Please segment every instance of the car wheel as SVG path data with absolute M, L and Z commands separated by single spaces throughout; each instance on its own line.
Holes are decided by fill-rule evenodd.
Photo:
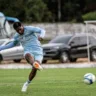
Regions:
M 43 60 L 42 63 L 47 63 L 47 60 Z
M 14 63 L 20 63 L 21 59 L 16 59 L 12 61 L 16 62 Z
M 0 61 L 4 60 L 3 59 L 3 57 L 0 53 Z
M 72 62 L 76 62 L 77 58 L 70 58 L 71 63 Z
M 96 61 L 96 50 L 92 50 L 90 56 L 90 60 L 92 61 Z
M 67 52 L 62 52 L 59 60 L 62 64 L 63 63 L 69 62 L 69 56 Z

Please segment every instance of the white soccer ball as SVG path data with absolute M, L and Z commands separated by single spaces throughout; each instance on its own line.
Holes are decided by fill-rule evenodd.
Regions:
M 84 76 L 84 83 L 89 85 L 94 83 L 96 80 L 96 78 L 94 74 L 90 73 L 86 73 Z

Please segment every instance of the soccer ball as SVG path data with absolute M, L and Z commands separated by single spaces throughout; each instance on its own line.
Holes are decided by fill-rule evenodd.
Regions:
M 96 80 L 96 78 L 94 74 L 90 73 L 86 73 L 84 76 L 84 83 L 89 85 L 94 83 Z

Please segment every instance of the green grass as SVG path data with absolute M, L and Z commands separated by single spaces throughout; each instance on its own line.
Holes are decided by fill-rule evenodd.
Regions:
M 42 71 L 38 71 L 38 73 L 36 77 L 32 82 L 28 88 L 28 91 L 26 93 L 22 93 L 21 90 L 21 88 L 23 84 L 27 79 L 28 75 L 30 71 L 30 69 L 24 69 L 4 70 L 0 70 L 0 96 L 96 96 L 96 82 L 91 85 L 87 85 L 83 83 L 83 75 L 86 73 L 90 72 L 96 74 L 96 69 L 94 68 L 75 69 L 64 69 L 60 68 L 62 69 L 45 69 Z

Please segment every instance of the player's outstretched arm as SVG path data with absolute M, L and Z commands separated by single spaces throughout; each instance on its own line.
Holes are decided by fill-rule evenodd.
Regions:
M 11 48 L 15 46 L 14 42 L 12 42 L 8 44 L 3 46 L 0 46 L 0 51 L 6 49 Z

